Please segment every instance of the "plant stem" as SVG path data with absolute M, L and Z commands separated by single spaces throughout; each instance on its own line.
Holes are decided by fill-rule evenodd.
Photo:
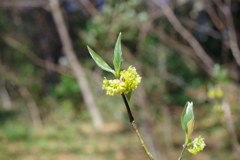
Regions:
M 183 154 L 185 150 L 188 145 L 189 144 L 184 144 L 184 145 L 179 158 L 177 159 L 180 160 L 181 160 L 183 156 Z
M 147 147 L 138 129 L 136 124 L 135 123 L 134 118 L 132 114 L 131 110 L 129 106 L 128 101 L 125 95 L 126 94 L 121 94 L 125 104 L 128 114 L 131 125 L 137 135 L 139 140 L 140 140 L 142 146 L 149 159 L 150 160 L 154 160 L 153 156 L 152 156 Z

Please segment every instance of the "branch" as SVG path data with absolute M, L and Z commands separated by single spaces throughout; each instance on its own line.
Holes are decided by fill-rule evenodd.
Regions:
M 38 108 L 35 102 L 26 86 L 23 85 L 19 80 L 18 76 L 14 75 L 16 74 L 11 72 L 12 71 L 7 70 L 5 66 L 1 64 L 0 65 L 1 69 L 3 69 L 2 73 L 3 73 L 4 78 L 6 77 L 7 80 L 11 82 L 15 85 L 18 86 L 18 90 L 21 95 L 26 102 L 28 107 L 33 124 L 34 127 L 37 128 L 42 127 L 42 123 L 39 112 Z
M 228 103 L 225 101 L 223 101 L 222 105 L 224 112 L 225 119 L 227 128 L 228 131 L 231 136 L 231 140 L 233 145 L 236 152 L 236 153 L 240 154 L 240 146 L 238 142 L 238 137 L 237 139 L 236 131 L 232 117 L 231 109 L 230 108 L 229 103 Z M 238 158 L 239 159 L 240 159 L 239 155 Z
M 1 0 L 0 3 L 0 8 L 3 7 L 41 7 L 47 4 L 47 0 L 20 0 L 22 1 L 16 0 L 7 0 L 9 1 L 5 0 L 6 1 Z
M 196 31 L 201 33 L 206 34 L 216 39 L 220 39 L 221 41 L 221 33 L 220 33 L 217 31 L 207 26 L 201 25 L 197 23 L 197 22 L 187 18 L 179 18 L 180 21 L 188 27 Z
M 220 32 L 223 32 L 225 29 L 226 28 L 222 21 L 218 16 L 214 10 L 210 5 L 209 3 L 212 1 L 206 0 L 205 1 L 205 3 L 207 7 L 206 6 L 206 10 L 215 26 Z
M 96 129 L 101 129 L 103 125 L 103 121 L 99 111 L 94 101 L 94 99 L 84 72 L 82 67 L 77 58 L 72 46 L 72 43 L 69 35 L 67 29 L 66 25 L 64 21 L 63 16 L 61 12 L 58 0 L 50 0 L 50 6 L 53 17 L 54 20 L 60 37 L 61 43 L 62 43 L 64 52 L 68 59 L 71 63 L 70 64 L 76 78 L 83 97 L 86 106 L 90 114 Z
M 174 14 L 170 7 L 162 0 L 161 1 L 151 0 L 153 2 L 160 7 L 163 12 L 167 18 L 173 26 L 178 33 L 189 43 L 197 55 L 206 66 L 207 70 L 207 72 L 211 77 L 212 75 L 214 63 L 213 61 L 203 49 L 195 37 L 193 37 L 191 33 L 186 29 L 185 29 Z
M 87 10 L 91 15 L 92 16 L 94 16 L 98 14 L 98 11 L 91 2 L 92 1 L 86 0 L 88 1 L 84 0 L 79 0 L 79 1 Z
M 195 51 L 190 47 L 182 44 L 181 43 L 165 33 L 159 26 L 158 28 L 154 29 L 153 33 L 157 34 L 165 43 L 167 46 L 172 47 L 180 54 L 183 54 L 181 55 L 189 57 L 194 60 L 196 64 L 200 65 L 200 66 L 207 74 L 209 71 L 206 65 L 204 65 L 202 61 L 197 57 L 196 56 L 195 54 L 191 54 Z
M 131 112 L 131 110 L 128 103 L 127 99 L 124 93 L 122 94 L 121 94 L 125 104 L 128 114 L 131 125 L 133 129 L 137 135 L 139 140 L 140 141 L 143 148 L 149 159 L 150 160 L 154 160 L 154 159 L 148 149 L 138 129 L 136 124 L 135 123 L 134 118 Z
M 4 77 L 2 73 L 3 71 L 1 66 L 0 71 L 0 94 L 2 101 L 3 105 L 2 103 L 4 109 L 8 110 L 12 109 L 12 103 L 6 87 L 5 81 L 3 77 Z
M 184 145 L 179 158 L 177 159 L 180 160 L 181 160 L 183 156 L 184 151 L 185 151 L 187 146 L 189 145 L 186 144 Z
M 226 1 L 228 5 L 227 5 L 223 3 L 219 0 L 213 0 L 218 7 L 223 13 L 225 15 L 226 23 L 228 30 L 230 46 L 231 49 L 234 57 L 239 67 L 240 65 L 240 53 L 238 45 L 236 33 L 234 25 L 233 18 L 231 14 L 230 7 L 231 0 L 225 0 L 225 3 Z
M 72 71 L 68 69 L 55 64 L 48 61 L 43 60 L 39 58 L 26 46 L 20 42 L 13 38 L 7 35 L 1 35 L 2 38 L 5 42 L 7 44 L 13 48 L 23 53 L 24 54 L 32 61 L 37 65 L 41 67 L 46 68 L 61 74 L 68 76 L 72 76 Z M 51 66 L 52 67 L 47 67 L 47 66 Z
M 37 128 L 42 127 L 42 122 L 40 117 L 38 108 L 35 102 L 32 98 L 31 94 L 26 87 L 22 86 L 21 86 L 18 88 L 19 92 L 26 102 L 30 113 L 31 118 L 33 122 L 34 127 Z

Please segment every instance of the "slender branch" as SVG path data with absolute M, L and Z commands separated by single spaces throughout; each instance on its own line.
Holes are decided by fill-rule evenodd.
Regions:
M 103 125 L 103 120 L 99 110 L 94 101 L 94 98 L 89 86 L 88 81 L 86 78 L 86 76 L 82 66 L 78 60 L 72 46 L 72 42 L 69 35 L 67 27 L 60 9 L 59 1 L 57 0 L 50 0 L 49 2 L 49 6 L 51 10 L 53 17 L 55 23 L 60 37 L 61 42 L 63 46 L 63 50 L 69 61 L 71 62 L 70 65 L 75 77 L 76 77 L 78 84 L 81 89 L 84 102 L 90 114 L 93 121 L 93 123 L 96 129 L 102 129 Z
M 217 29 L 221 32 L 223 32 L 226 28 L 226 27 L 222 21 L 221 18 L 220 19 L 211 5 L 213 4 L 211 4 L 212 2 L 208 0 L 205 0 L 206 10 L 213 23 Z
M 188 145 L 186 143 L 183 147 L 183 148 L 179 157 L 178 160 L 181 160 L 183 156 L 185 150 Z
M 179 19 L 185 26 L 190 28 L 196 31 L 210 36 L 216 39 L 220 39 L 221 41 L 222 36 L 221 38 L 221 33 L 211 28 L 211 27 L 199 24 L 195 21 L 189 18 L 183 17 L 179 18 Z
M 79 0 L 79 1 L 87 10 L 91 15 L 92 16 L 94 16 L 98 14 L 98 11 L 91 2 L 92 1 L 85 1 Z
M 224 110 L 224 114 L 226 123 L 226 126 L 228 131 L 231 136 L 231 141 L 233 145 L 234 149 L 238 156 L 240 153 L 240 146 L 238 142 L 238 138 L 236 132 L 236 131 L 233 120 L 230 106 L 228 102 L 227 101 L 223 101 L 222 106 Z M 239 155 L 238 158 L 239 159 L 240 159 Z
M 39 1 L 35 0 L 34 1 L 32 0 L 20 0 L 22 1 L 16 0 L 11 0 L 7 1 L 1 0 L 0 3 L 0 8 L 6 8 L 21 7 L 42 7 L 46 5 L 47 4 L 47 0 L 39 0 L 41 1 L 37 0 Z
M 226 20 L 226 24 L 228 29 L 229 39 L 230 47 L 232 51 L 232 53 L 239 67 L 240 65 L 240 52 L 238 44 L 237 34 L 235 29 L 234 22 L 231 12 L 230 8 L 231 2 L 231 0 L 225 0 L 226 3 L 221 2 L 223 1 L 217 0 L 213 0 L 214 2 L 223 13 L 225 17 Z
M 175 15 L 172 10 L 167 3 L 162 0 L 160 1 L 154 0 L 150 0 L 160 7 L 162 11 L 178 33 L 188 42 L 195 52 L 196 54 L 203 63 L 207 68 L 208 69 L 207 72 L 211 77 L 213 73 L 212 71 L 213 71 L 214 62 L 204 50 L 200 44 L 192 34 L 182 25 Z
M 134 120 L 134 118 L 131 112 L 131 109 L 130 108 L 127 100 L 125 94 L 121 94 L 125 104 L 128 114 L 130 122 L 131 124 Z
M 7 90 L 4 78 L 2 77 L 4 77 L 2 73 L 3 71 L 1 67 L 0 70 L 0 77 L 1 75 L 0 82 L 0 95 L 2 100 L 3 108 L 7 110 L 13 109 L 12 108 L 12 104 L 11 99 Z
M 33 122 L 34 127 L 36 128 L 40 128 L 42 127 L 42 123 L 39 111 L 36 103 L 33 99 L 31 95 L 31 94 L 27 88 L 28 87 L 23 86 L 19 86 L 19 89 L 18 87 L 19 92 L 23 98 L 26 102 L 30 113 L 31 118 Z
M 57 72 L 64 75 L 72 77 L 71 76 L 73 75 L 72 70 L 60 66 L 55 64 L 48 61 L 43 60 L 36 56 L 36 54 L 34 53 L 26 46 L 19 41 L 10 36 L 5 34 L 6 35 L 1 34 L 1 38 L 5 41 L 6 44 L 19 51 L 26 55 L 32 62 L 41 67 L 52 70 L 53 71 Z M 47 67 L 47 66 L 51 66 L 52 67 Z
M 131 125 L 137 135 L 139 140 L 140 140 L 142 146 L 149 159 L 150 160 L 154 160 L 153 156 L 152 156 L 147 147 L 138 129 L 136 123 L 135 125 L 134 116 L 133 118 L 131 110 L 130 108 L 126 97 L 125 94 L 121 94 L 123 99 L 126 106 L 126 107 L 128 114 Z

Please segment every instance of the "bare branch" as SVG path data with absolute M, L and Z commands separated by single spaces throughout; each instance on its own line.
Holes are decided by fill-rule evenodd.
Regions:
M 227 4 L 222 3 L 220 0 L 213 0 L 215 3 L 223 13 L 225 15 L 226 23 L 228 30 L 230 46 L 231 49 L 234 57 L 239 67 L 240 65 L 240 51 L 238 45 L 236 33 L 234 25 L 233 18 L 231 14 L 230 7 L 231 0 L 225 0 L 225 1 Z
M 11 7 L 41 7 L 47 4 L 47 0 L 20 0 L 22 1 L 16 0 L 1 0 L 0 3 L 0 8 L 2 7 L 6 8 Z
M 2 73 L 2 71 L 3 73 L 2 68 L 0 68 L 0 94 L 2 101 L 2 105 L 4 109 L 8 110 L 12 109 L 12 103 L 6 87 L 4 78 L 2 77 L 4 77 Z
M 35 102 L 26 86 L 23 85 L 19 80 L 15 74 L 11 73 L 4 65 L 0 64 L 1 69 L 3 69 L 3 74 L 6 79 L 11 82 L 18 87 L 19 92 L 25 101 L 26 101 L 28 109 L 29 109 L 30 114 L 33 124 L 34 127 L 37 128 L 42 127 L 42 123 L 39 112 L 38 108 Z
M 204 50 L 197 40 L 192 35 L 187 29 L 185 29 L 174 14 L 170 7 L 163 1 L 150 0 L 160 7 L 163 12 L 167 18 L 171 23 L 176 30 L 191 46 L 197 55 L 206 66 L 207 68 L 207 73 L 211 76 L 212 76 L 212 72 L 214 64 L 213 60 L 212 60 Z
M 92 16 L 94 16 L 98 14 L 98 10 L 95 8 L 91 2 L 92 1 L 86 0 L 88 1 L 84 0 L 79 0 L 79 1 L 87 10 Z
M 219 32 L 215 30 L 210 27 L 198 24 L 197 22 L 187 18 L 181 17 L 183 18 L 179 18 L 180 21 L 188 27 L 196 31 L 201 33 L 206 34 L 216 39 L 220 39 L 221 41 L 221 33 L 219 33 Z
M 83 69 L 76 56 L 73 49 L 71 40 L 67 30 L 67 28 L 62 15 L 59 4 L 58 0 L 50 0 L 50 6 L 54 21 L 55 21 L 56 25 L 63 47 L 64 52 L 70 62 L 71 67 L 78 82 L 79 86 L 80 89 L 81 87 L 81 92 L 86 106 L 90 114 L 96 129 L 101 129 L 103 125 L 103 121 L 99 111 L 96 105 L 95 104 L 94 99 L 84 72 Z
M 42 122 L 40 117 L 38 108 L 35 102 L 32 98 L 31 94 L 26 87 L 22 86 L 21 86 L 18 88 L 19 92 L 26 102 L 31 116 L 33 123 L 34 127 L 37 128 L 42 127 Z
M 39 58 L 26 46 L 15 39 L 11 37 L 8 35 L 2 35 L 2 38 L 5 42 L 7 44 L 13 48 L 23 53 L 24 54 L 32 61 L 37 65 L 41 67 L 46 68 L 59 73 L 64 75 L 71 76 L 72 76 L 71 70 L 68 69 L 55 64 L 48 61 L 43 60 Z M 46 67 L 49 66 L 51 67 Z
M 224 31 L 226 27 L 222 21 L 218 16 L 214 10 L 211 6 L 210 3 L 212 1 L 206 0 L 205 0 L 206 8 L 206 10 L 215 26 L 220 32 L 223 32 Z
M 232 115 L 229 103 L 226 102 L 228 101 L 223 101 L 222 106 L 224 111 L 224 115 L 226 123 L 226 126 L 228 131 L 231 136 L 231 140 L 233 145 L 236 152 L 236 153 L 240 154 L 240 146 L 238 142 L 238 137 L 237 139 L 236 131 L 232 117 Z M 239 155 L 238 158 L 239 159 L 240 159 Z
M 162 29 L 158 27 L 159 28 L 157 28 L 152 32 L 156 34 L 165 42 L 166 42 L 165 44 L 170 47 L 173 47 L 178 53 L 183 55 L 184 56 L 189 57 L 194 60 L 197 65 L 198 65 L 207 73 L 208 73 L 208 69 L 206 65 L 204 65 L 202 61 L 197 57 L 196 56 L 195 54 L 192 54 L 194 51 L 191 47 L 184 45 L 179 42 L 170 36 L 166 34 L 163 30 L 164 29 Z

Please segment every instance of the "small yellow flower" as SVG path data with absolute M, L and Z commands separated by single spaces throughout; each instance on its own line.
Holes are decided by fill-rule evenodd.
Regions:
M 215 94 L 216 98 L 221 98 L 223 96 L 223 92 L 220 88 L 216 88 L 215 90 Z
M 196 154 L 202 150 L 203 150 L 206 145 L 204 142 L 204 138 L 200 138 L 202 137 L 200 136 L 196 138 L 191 142 L 192 144 L 191 145 L 187 147 L 188 151 L 193 154 Z
M 120 72 L 120 79 L 108 80 L 104 77 L 102 89 L 104 89 L 108 92 L 105 93 L 108 95 L 114 96 L 115 93 L 119 93 L 120 94 L 136 89 L 138 85 L 139 85 L 141 81 L 141 77 L 137 74 L 136 69 L 136 68 L 131 66 L 126 70 L 124 70 Z
M 209 89 L 207 94 L 210 99 L 214 99 L 215 97 L 215 92 L 214 88 L 210 88 L 212 89 Z
M 126 85 L 126 91 L 124 92 L 126 92 L 136 89 L 137 87 L 141 82 L 141 77 L 137 74 L 136 69 L 136 68 L 131 66 L 126 70 L 124 70 L 120 72 L 121 79 L 120 77 L 121 80 L 122 78 L 125 83 Z
M 209 89 L 207 95 L 208 93 L 208 97 L 211 99 L 220 98 L 223 96 L 223 90 L 222 92 L 221 88 L 217 87 L 213 87 Z

